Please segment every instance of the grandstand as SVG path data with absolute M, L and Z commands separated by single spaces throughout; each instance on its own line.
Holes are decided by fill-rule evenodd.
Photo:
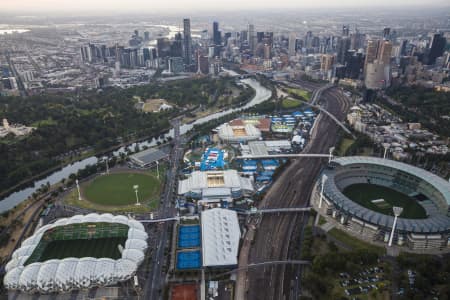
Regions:
M 350 233 L 367 240 L 388 241 L 394 220 L 393 216 L 389 214 L 392 206 L 401 206 L 408 213 L 401 215 L 398 219 L 394 236 L 394 241 L 401 246 L 405 244 L 410 248 L 415 250 L 436 249 L 443 249 L 449 246 L 450 220 L 449 214 L 450 204 L 450 184 L 443 179 L 422 169 L 400 162 L 372 157 L 343 157 L 334 160 L 323 173 L 327 179 L 322 187 L 322 179 L 318 179 L 311 197 L 311 203 L 323 214 L 333 215 Z M 358 187 L 358 185 L 366 186 L 365 199 L 358 199 L 347 191 L 353 187 Z M 420 215 L 414 207 L 420 205 L 419 209 L 425 211 L 425 215 Z M 322 204 L 319 209 L 322 188 L 323 192 Z M 398 197 L 398 193 L 402 193 L 402 197 Z
M 147 245 L 147 235 L 142 224 L 124 216 L 114 216 L 110 214 L 90 214 L 85 216 L 79 215 L 58 220 L 54 223 L 45 225 L 36 231 L 34 235 L 25 240 L 19 249 L 14 252 L 11 259 L 5 267 L 6 273 L 4 280 L 5 288 L 12 290 L 18 290 L 28 293 L 62 293 L 80 289 L 117 284 L 119 282 L 128 280 L 133 277 L 144 258 Z

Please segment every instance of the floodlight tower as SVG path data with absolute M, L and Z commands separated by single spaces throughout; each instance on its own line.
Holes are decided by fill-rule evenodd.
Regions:
M 139 201 L 138 194 L 138 190 L 139 186 L 138 185 L 134 185 L 133 188 L 135 192 L 136 196 L 136 204 L 134 205 L 139 206 L 141 205 Z
M 330 163 L 332 161 L 333 155 L 333 154 L 335 147 L 331 147 L 329 150 L 329 159 L 328 163 Z
M 78 200 L 82 200 L 80 190 L 79 183 L 78 179 L 75 180 L 76 184 L 78 193 Z
M 388 148 L 389 150 L 390 145 L 388 143 L 384 143 L 382 144 L 384 148 L 384 152 L 383 159 L 386 159 Z
M 396 225 L 398 217 L 401 213 L 402 213 L 403 209 L 402 207 L 395 207 L 394 205 L 393 209 L 394 215 L 394 220 L 391 233 L 389 240 L 388 246 L 391 247 L 392 245 L 393 238 Z
M 319 204 L 319 209 L 320 209 L 322 205 L 323 197 L 324 185 L 328 178 L 325 174 L 323 174 L 321 180 L 321 190 Z

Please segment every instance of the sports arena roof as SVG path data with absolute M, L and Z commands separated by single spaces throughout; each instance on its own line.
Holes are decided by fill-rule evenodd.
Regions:
M 203 265 L 207 267 L 218 266 L 226 266 L 237 265 L 237 259 L 240 236 L 240 231 L 237 214 L 236 212 L 228 209 L 215 208 L 208 210 L 202 211 L 201 215 L 202 235 L 202 243 Z
M 251 124 L 246 124 L 242 126 L 233 126 L 228 123 L 225 123 L 219 127 L 218 136 L 219 134 L 220 139 L 232 142 L 239 142 L 243 141 L 256 140 L 261 137 L 261 131 Z
M 24 241 L 19 249 L 14 252 L 11 259 L 5 267 L 6 273 L 4 280 L 4 284 L 7 289 L 19 290 L 29 292 L 49 293 L 54 292 L 66 292 L 74 289 L 78 289 L 115 284 L 120 281 L 128 280 L 134 275 L 144 258 L 144 254 L 147 247 L 147 241 L 148 236 L 140 222 L 123 216 L 114 216 L 110 214 L 95 214 L 77 215 L 70 218 L 61 219 L 54 223 L 42 226 L 35 234 Z M 90 222 L 118 223 L 129 226 L 127 239 L 120 259 L 116 260 L 108 258 L 95 258 L 91 257 L 77 258 L 53 259 L 42 262 L 37 262 L 25 265 L 25 263 L 38 245 L 45 232 L 56 227 L 71 224 L 86 223 Z
M 387 159 L 383 159 L 374 157 L 354 156 L 348 157 L 343 157 L 335 159 L 334 162 L 342 166 L 353 164 L 371 164 L 394 168 L 414 175 L 428 182 L 429 183 L 442 193 L 447 202 L 448 205 L 450 205 L 450 183 L 442 178 L 432 173 L 420 168 L 404 163 Z
M 207 195 L 218 191 L 222 194 L 231 196 L 232 191 L 239 191 L 244 190 L 249 191 L 253 191 L 254 189 L 251 179 L 239 176 L 236 170 L 226 170 L 222 171 L 195 171 L 191 173 L 187 179 L 179 181 L 178 194 L 183 195 L 188 193 L 203 194 Z
M 336 174 L 335 170 L 325 170 L 324 173 L 328 178 L 325 183 L 324 188 L 324 195 L 337 207 L 344 213 L 358 218 L 366 222 L 391 229 L 395 217 L 376 212 L 360 205 L 350 199 L 343 194 L 336 184 L 335 179 Z M 441 178 L 422 169 L 392 160 L 370 157 L 362 157 L 357 156 L 353 157 L 344 157 L 335 159 L 333 162 L 341 166 L 349 166 L 355 164 L 367 164 L 399 170 L 420 178 L 420 179 L 429 183 L 444 195 L 448 204 L 449 200 L 449 195 L 450 184 Z M 443 213 L 432 215 L 425 219 L 414 219 L 398 218 L 396 229 L 402 231 L 420 233 L 431 233 L 444 232 L 450 230 L 450 218 Z M 380 176 L 380 174 L 376 173 L 376 176 Z

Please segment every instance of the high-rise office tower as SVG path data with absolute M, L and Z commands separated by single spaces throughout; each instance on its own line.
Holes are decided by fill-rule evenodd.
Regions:
M 289 37 L 288 46 L 288 53 L 289 57 L 292 57 L 296 55 L 296 34 L 294 33 L 290 33 Z
M 438 34 L 434 34 L 429 51 L 428 58 L 428 64 L 431 65 L 435 63 L 436 62 L 436 58 L 439 57 L 443 55 L 446 44 L 446 38 L 439 33 Z
M 312 31 L 308 31 L 305 37 L 305 46 L 306 48 L 310 48 L 312 47 L 313 37 Z
M 339 39 L 337 47 L 337 62 L 341 64 L 344 64 L 345 58 L 345 56 L 351 45 L 351 41 L 349 37 L 344 37 L 340 39 Z
M 383 30 L 383 39 L 386 40 L 390 40 L 390 29 L 389 27 L 385 27 Z
M 364 66 L 364 68 L 365 70 L 368 63 L 373 63 L 374 61 L 377 57 L 379 41 L 377 40 L 369 40 L 367 43 L 366 56 Z
M 392 42 L 388 41 L 389 40 L 385 40 L 380 43 L 379 50 L 377 56 L 378 60 L 382 62 L 383 64 L 388 65 L 390 64 L 390 62 L 392 51 Z
M 186 18 L 187 19 L 183 19 L 183 32 L 184 46 L 183 53 L 184 61 L 186 65 L 190 65 L 192 61 L 192 40 L 191 36 L 190 19 Z
M 248 41 L 249 47 L 252 52 L 255 50 L 256 46 L 256 37 L 254 29 L 254 25 L 252 24 L 248 24 L 248 31 L 247 29 L 248 35 Z
M 347 25 L 343 25 L 342 30 L 342 36 L 344 37 L 348 37 L 349 35 L 349 26 Z
M 221 34 L 219 30 L 219 23 L 215 21 L 214 23 L 213 21 L 213 41 L 215 45 L 220 45 L 221 43 Z
M 322 72 L 326 72 L 332 69 L 334 62 L 334 56 L 329 54 L 325 54 L 321 56 L 321 66 L 320 68 Z
M 150 33 L 147 31 L 145 31 L 144 34 L 144 41 L 149 41 L 150 39 Z

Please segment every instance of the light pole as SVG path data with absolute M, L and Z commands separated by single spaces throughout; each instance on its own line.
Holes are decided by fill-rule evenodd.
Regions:
M 79 182 L 77 178 L 75 182 L 77 183 L 76 184 L 78 193 L 78 200 L 82 200 L 80 191 Z
M 102 157 L 105 159 L 106 167 L 106 174 L 109 174 L 109 170 L 108 157 L 106 156 Z
M 323 200 L 323 197 L 324 185 L 328 178 L 325 174 L 323 174 L 321 180 L 321 190 L 319 204 L 319 209 L 321 208 Z
M 134 185 L 133 188 L 135 192 L 136 196 L 136 204 L 134 205 L 139 206 L 141 205 L 139 201 L 138 194 L 138 190 L 139 186 L 138 185 Z
M 331 147 L 329 150 L 329 160 L 328 162 L 329 164 L 332 160 L 333 156 L 333 152 L 335 148 L 336 147 Z
M 157 169 L 157 177 L 159 180 L 159 161 L 156 161 Z
M 394 220 L 391 233 L 389 240 L 388 246 L 391 247 L 392 245 L 393 238 L 396 225 L 398 217 L 401 213 L 402 213 L 403 209 L 402 207 L 395 207 L 394 205 L 393 209 L 394 215 Z

